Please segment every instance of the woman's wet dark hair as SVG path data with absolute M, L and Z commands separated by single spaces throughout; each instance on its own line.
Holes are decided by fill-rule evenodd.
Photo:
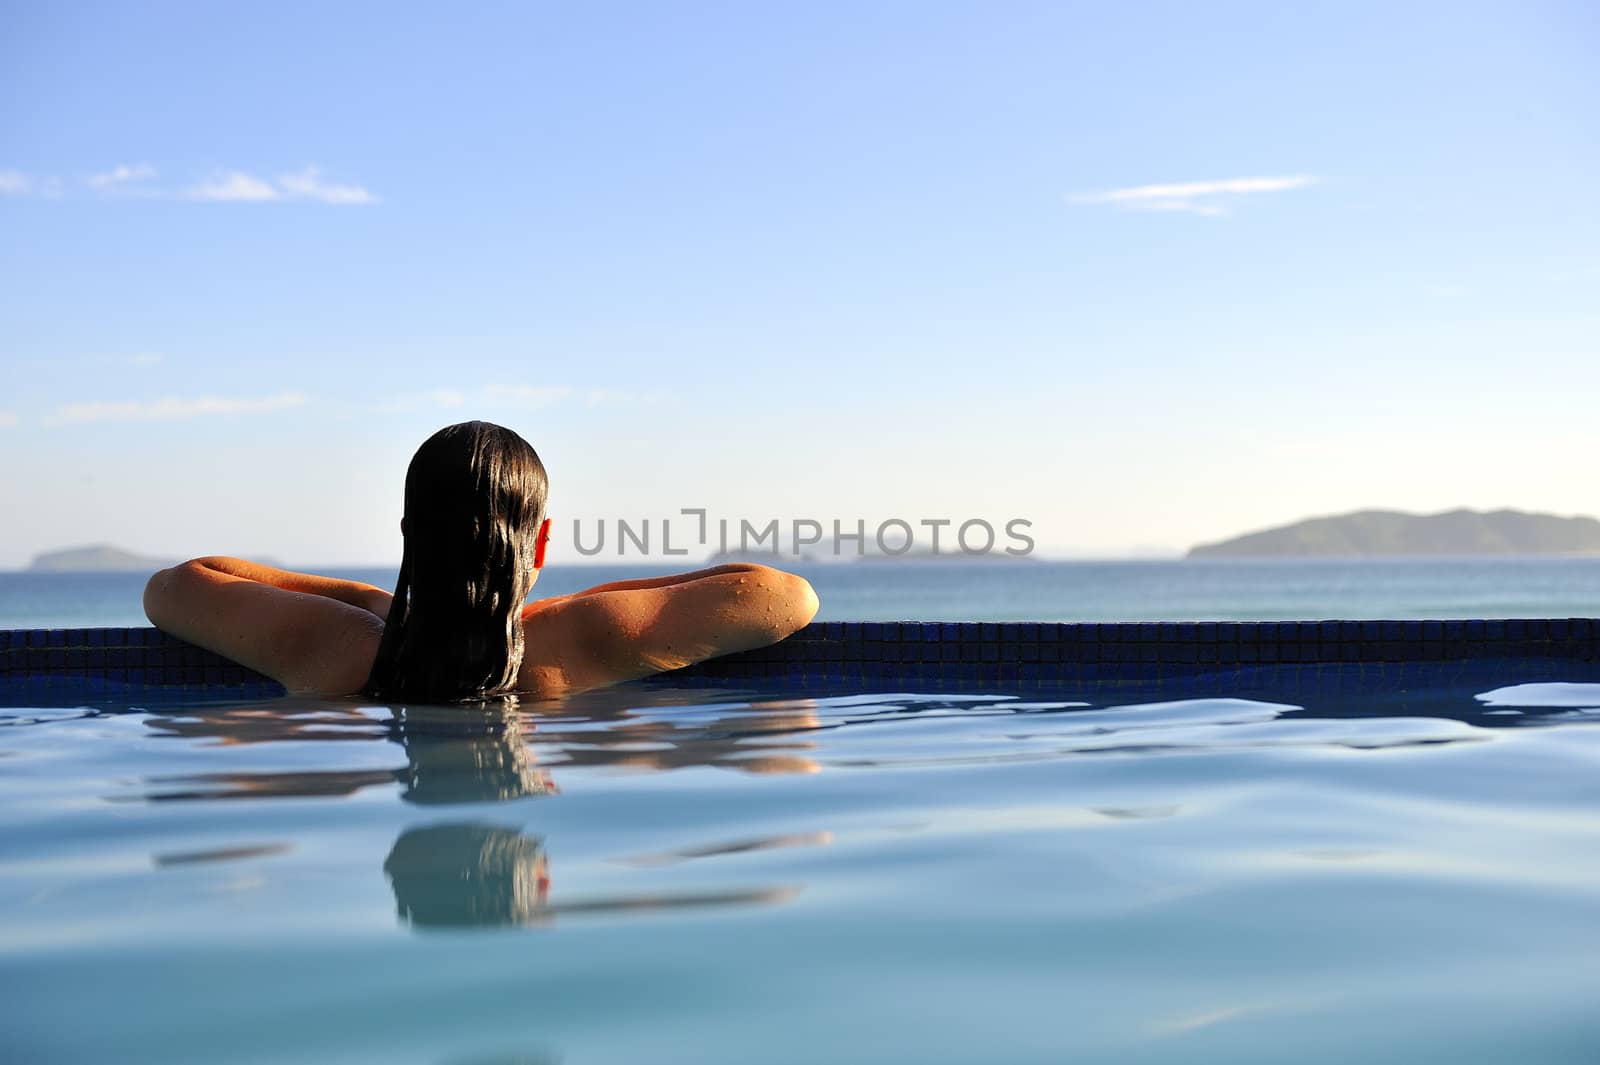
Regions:
M 403 557 L 387 623 L 365 691 L 380 698 L 442 701 L 479 698 L 515 690 L 524 652 L 520 611 L 533 585 L 537 535 L 546 513 L 547 474 L 534 449 L 515 432 L 494 424 L 474 421 L 445 427 L 424 442 L 410 462 L 405 484 Z

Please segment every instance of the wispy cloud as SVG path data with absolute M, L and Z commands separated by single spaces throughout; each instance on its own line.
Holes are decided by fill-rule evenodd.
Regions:
M 0 411 L 0 427 L 10 427 L 18 424 L 18 417 L 15 413 L 8 411 Z
M 271 184 L 241 171 L 226 171 L 207 181 L 184 190 L 183 198 L 214 202 L 260 202 L 273 201 L 281 198 L 279 190 Z
M 1134 186 L 1075 196 L 1073 202 L 1084 204 L 1104 204 L 1125 209 L 1191 213 L 1206 216 L 1224 215 L 1240 197 L 1262 193 L 1292 190 L 1309 186 L 1319 180 L 1315 176 L 1302 174 L 1270 177 L 1245 177 L 1219 180 Z
M 176 188 L 156 185 L 157 169 L 149 163 L 120 164 L 106 171 L 92 174 L 82 183 L 98 195 L 152 199 L 173 199 L 220 203 L 254 203 L 284 201 L 301 201 L 343 206 L 374 204 L 379 198 L 363 185 L 327 181 L 315 164 L 274 178 L 264 178 L 242 170 L 224 169 L 199 182 Z M 0 169 L 0 195 L 38 196 L 60 199 L 66 187 L 59 177 L 38 177 L 13 169 Z
M 164 355 L 154 352 L 143 352 L 133 354 L 127 357 L 127 364 L 134 366 L 143 367 L 157 365 L 164 361 Z
M 243 171 L 226 171 L 205 182 L 186 189 L 182 195 L 187 199 L 215 202 L 267 202 L 283 200 L 306 200 L 335 205 L 363 205 L 377 202 L 377 197 L 361 185 L 331 183 L 324 180 L 318 167 L 308 166 L 298 172 L 283 175 L 274 180 L 260 178 Z
M 376 197 L 366 188 L 358 185 L 329 183 L 322 180 L 319 169 L 314 166 L 308 166 L 296 174 L 283 175 L 278 181 L 279 188 L 289 197 L 315 200 L 324 203 L 345 205 L 376 203 Z
M 302 406 L 307 402 L 307 396 L 296 391 L 261 397 L 228 397 L 206 396 L 187 398 L 172 396 L 150 401 L 96 401 L 61 405 L 47 420 L 50 424 L 140 420 L 170 420 L 212 415 L 225 415 L 280 410 Z
M 108 171 L 92 175 L 87 180 L 88 186 L 101 191 L 105 191 L 129 184 L 151 180 L 158 175 L 154 167 L 146 163 L 128 165 L 119 165 Z

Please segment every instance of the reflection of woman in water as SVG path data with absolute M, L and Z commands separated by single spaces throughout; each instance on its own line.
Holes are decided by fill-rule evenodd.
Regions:
M 395 893 L 398 915 L 409 924 L 435 927 L 524 924 L 536 921 L 547 900 L 550 886 L 548 863 L 541 841 L 504 827 L 471 823 L 447 823 L 409 829 L 398 838 L 383 866 Z
M 427 440 L 413 458 L 406 477 L 401 570 L 393 595 L 371 585 L 266 567 L 224 556 L 196 559 L 155 574 L 145 589 L 145 611 L 157 627 L 264 673 L 293 691 L 327 695 L 367 693 L 387 698 L 442 701 L 516 692 L 552 696 L 597 687 L 778 641 L 810 621 L 818 605 L 806 580 L 766 567 L 739 563 L 670 577 L 615 582 L 575 594 L 524 604 L 542 565 L 548 530 L 545 470 L 533 449 L 513 431 L 489 423 L 469 422 L 444 428 Z
M 350 704 L 297 705 L 291 702 L 233 707 L 194 706 L 149 716 L 145 723 L 165 736 L 229 744 L 394 740 L 406 749 L 405 764 L 394 768 L 316 769 L 220 773 L 151 778 L 144 798 L 155 803 L 349 795 L 367 787 L 399 784 L 401 800 L 433 809 L 517 800 L 556 792 L 555 782 L 536 762 L 523 729 L 535 719 L 501 702 L 474 713 L 441 706 L 393 705 L 393 719 L 382 723 Z M 791 896 L 794 889 L 770 886 L 694 892 L 633 889 L 550 904 L 551 870 L 543 839 L 513 825 L 451 820 L 406 827 L 383 862 L 402 921 L 416 928 L 523 925 L 544 922 L 564 913 L 594 914 L 648 909 L 776 903 Z M 789 751 L 808 745 L 791 738 L 791 730 L 815 729 L 818 720 L 805 701 L 783 701 L 768 719 L 753 710 L 686 726 L 663 720 L 644 730 L 581 727 L 620 722 L 609 712 L 596 716 L 583 710 L 599 693 L 565 702 L 561 728 L 544 737 L 560 763 L 673 769 L 689 765 L 721 766 L 755 772 L 817 771 L 816 764 Z M 827 833 L 802 833 L 639 855 L 623 860 L 628 866 L 651 867 L 772 847 L 827 844 Z M 262 854 L 289 849 L 288 841 L 255 848 Z M 640 739 L 650 740 L 658 751 L 639 751 Z

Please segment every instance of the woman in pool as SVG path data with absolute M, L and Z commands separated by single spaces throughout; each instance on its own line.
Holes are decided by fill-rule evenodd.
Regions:
M 535 451 L 516 433 L 491 423 L 469 422 L 443 428 L 420 446 L 406 473 L 401 570 L 393 595 L 369 584 L 275 569 L 228 557 L 198 558 L 153 575 L 144 592 L 145 613 L 158 628 L 273 677 L 292 692 L 331 695 L 363 693 L 386 699 L 448 701 L 519 692 L 542 698 L 597 687 L 776 642 L 810 622 L 818 602 L 806 580 L 768 567 L 740 563 L 662 578 L 623 581 L 524 605 L 545 559 L 547 475 Z

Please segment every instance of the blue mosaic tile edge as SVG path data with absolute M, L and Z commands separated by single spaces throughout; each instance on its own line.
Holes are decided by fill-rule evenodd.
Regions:
M 1218 673 L 1420 663 L 1471 663 L 1536 658 L 1600 663 L 1600 619 L 1396 620 L 1265 622 L 1008 623 L 942 622 L 816 622 L 776 645 L 715 659 L 659 676 L 662 681 L 725 686 L 770 683 L 880 686 L 895 681 L 940 687 L 990 686 L 1037 687 L 1084 683 L 1161 683 Z M 79 685 L 89 679 L 121 686 L 268 696 L 282 691 L 271 679 L 151 628 L 0 630 L 0 679 L 46 687 Z

